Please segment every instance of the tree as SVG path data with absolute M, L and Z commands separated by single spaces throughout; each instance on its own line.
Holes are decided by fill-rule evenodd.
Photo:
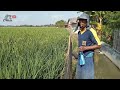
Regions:
M 120 11 L 114 11 L 108 14 L 107 15 L 107 25 L 111 28 L 115 29 L 116 28 L 120 28 Z
M 61 21 L 58 21 L 54 24 L 58 27 L 64 27 L 66 22 L 63 20 L 59 20 Z

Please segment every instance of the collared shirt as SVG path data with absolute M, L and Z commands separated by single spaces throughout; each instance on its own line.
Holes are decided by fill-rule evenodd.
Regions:
M 85 29 L 87 30 L 79 31 L 78 34 L 78 47 L 83 46 L 88 46 L 97 45 L 101 45 L 100 41 L 95 30 L 93 29 L 89 29 L 91 30 Z M 83 51 L 83 52 L 86 57 L 89 53 L 93 53 L 95 51 L 93 50 L 85 50 L 87 51 Z

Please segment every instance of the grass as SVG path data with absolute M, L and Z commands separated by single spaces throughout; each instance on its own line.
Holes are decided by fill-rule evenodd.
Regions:
M 0 27 L 0 79 L 56 79 L 60 78 L 60 74 L 63 69 L 64 65 L 64 61 L 65 57 L 64 55 L 67 48 L 68 43 L 68 39 L 69 33 L 63 28 L 49 28 L 31 27 Z
M 77 34 L 73 33 L 75 34 L 72 34 L 72 52 L 74 55 L 72 59 L 72 73 L 73 79 L 75 79 L 76 69 L 77 59 L 74 58 L 77 57 L 78 55 L 78 38 Z M 74 56 L 75 56 L 76 57 L 74 57 Z

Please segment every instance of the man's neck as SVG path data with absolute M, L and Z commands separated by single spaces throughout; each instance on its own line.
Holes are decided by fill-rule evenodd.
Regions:
M 81 28 L 80 31 L 82 35 L 86 30 L 86 28 Z

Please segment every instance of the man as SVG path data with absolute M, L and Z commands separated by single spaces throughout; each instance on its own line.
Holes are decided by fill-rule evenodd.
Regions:
M 78 61 L 76 69 L 76 79 L 94 79 L 94 59 L 93 61 L 94 55 L 94 51 L 95 49 L 99 49 L 101 46 L 101 44 L 99 38 L 98 38 L 96 33 L 93 32 L 95 31 L 90 30 L 89 27 L 89 16 L 85 13 L 84 13 L 77 19 L 79 20 L 80 30 L 78 33 L 78 42 L 79 52 L 83 52 L 84 57 L 85 61 L 85 64 L 84 65 L 80 65 L 80 57 L 78 57 Z

